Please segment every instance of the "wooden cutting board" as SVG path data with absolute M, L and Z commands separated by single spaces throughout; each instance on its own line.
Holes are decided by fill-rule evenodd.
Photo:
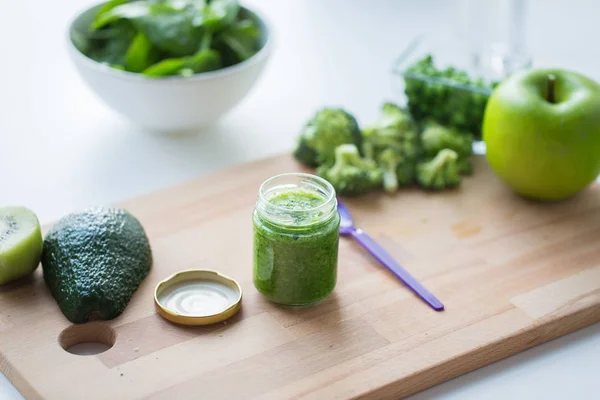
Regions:
M 242 166 L 119 204 L 134 213 L 147 228 L 156 260 L 152 271 L 140 287 L 125 312 L 116 320 L 73 326 L 65 319 L 46 288 L 39 268 L 32 279 L 0 289 L 0 368 L 26 398 L 35 399 L 278 399 L 397 398 L 409 395 L 600 320 L 600 186 L 594 186 L 566 202 L 542 205 L 517 198 L 493 176 L 483 158 L 477 160 L 475 176 L 466 179 L 459 190 L 432 194 L 412 188 L 393 195 L 377 194 L 347 201 L 358 222 L 446 304 L 444 313 L 431 310 L 350 239 L 341 238 L 338 286 L 332 296 L 318 306 L 293 309 L 268 304 L 252 286 L 252 238 L 251 215 L 260 183 L 276 173 L 303 170 L 288 154 Z M 242 311 L 227 322 L 208 327 L 189 328 L 171 324 L 157 315 L 152 301 L 155 284 L 175 271 L 190 268 L 215 268 L 239 280 L 244 290 Z M 115 344 L 102 354 L 84 356 L 72 354 L 61 348 L 59 337 L 65 343 L 94 339 Z

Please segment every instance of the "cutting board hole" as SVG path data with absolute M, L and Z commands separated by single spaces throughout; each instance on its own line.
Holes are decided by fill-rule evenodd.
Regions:
M 104 323 L 98 322 L 90 322 L 83 324 L 70 326 L 62 331 L 59 336 L 59 343 L 64 350 L 70 353 L 78 355 L 93 355 L 102 353 L 108 350 L 115 344 L 116 338 L 116 333 L 112 327 Z

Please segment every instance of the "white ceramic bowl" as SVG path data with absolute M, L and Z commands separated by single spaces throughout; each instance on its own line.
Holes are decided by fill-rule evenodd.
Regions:
M 244 8 L 258 20 L 263 34 L 262 48 L 253 56 L 244 62 L 218 70 L 198 74 L 188 77 L 179 77 L 149 78 L 139 74 L 118 70 L 97 62 L 87 57 L 76 48 L 71 39 L 73 29 L 83 30 L 93 19 L 101 3 L 78 14 L 70 25 L 68 31 L 68 45 L 70 54 L 79 73 L 90 88 L 112 109 L 134 123 L 152 131 L 167 132 L 187 131 L 203 127 L 212 123 L 229 111 L 243 99 L 257 81 L 270 55 L 271 33 L 264 19 L 255 12 Z

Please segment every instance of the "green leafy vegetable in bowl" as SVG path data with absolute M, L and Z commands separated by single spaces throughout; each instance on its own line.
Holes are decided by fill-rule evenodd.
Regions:
M 239 4 L 237 0 L 111 0 L 102 6 L 92 22 L 84 32 L 78 31 L 72 35 L 74 43 L 78 50 L 95 61 L 109 65 L 116 69 L 137 73 L 152 77 L 173 76 L 189 76 L 194 74 L 216 70 L 237 64 L 250 58 L 260 50 L 261 42 L 261 31 L 258 24 Z

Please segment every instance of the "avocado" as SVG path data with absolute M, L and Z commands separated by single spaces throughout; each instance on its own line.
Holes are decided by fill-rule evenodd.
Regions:
M 150 245 L 143 227 L 139 221 L 126 210 L 116 208 L 94 207 L 66 215 L 51 227 L 44 239 L 42 255 L 42 265 L 44 280 L 62 312 L 68 320 L 74 323 L 86 323 L 93 313 L 102 320 L 113 319 L 121 314 L 126 307 L 140 284 L 150 271 L 152 264 L 152 254 Z

